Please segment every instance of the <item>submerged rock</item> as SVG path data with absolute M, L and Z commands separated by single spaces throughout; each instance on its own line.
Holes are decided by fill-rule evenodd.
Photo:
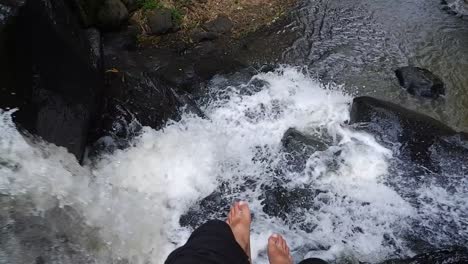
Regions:
M 468 1 L 466 0 L 441 0 L 443 6 L 444 6 L 443 10 L 444 9 L 450 13 L 451 13 L 465 19 L 468 19 Z
M 287 189 L 281 186 L 274 187 L 269 187 L 265 190 L 262 204 L 264 212 L 271 216 L 279 217 L 285 220 L 287 216 L 292 214 L 297 209 L 311 209 L 313 205 L 316 194 L 313 190 L 305 188 L 301 188 Z
M 224 195 L 222 190 L 220 191 L 216 191 L 211 194 L 200 201 L 189 209 L 188 212 L 181 216 L 179 222 L 181 226 L 186 227 L 191 227 L 194 229 L 198 227 L 205 222 L 211 218 L 207 218 L 208 215 L 214 215 L 211 219 L 224 219 L 229 211 L 230 205 L 233 201 L 231 201 Z
M 289 170 L 299 172 L 304 170 L 307 160 L 314 152 L 319 151 L 323 151 L 328 148 L 327 144 L 318 139 L 311 135 L 306 135 L 293 128 L 289 128 L 285 133 L 282 139 L 283 151 L 287 153 L 287 158 L 286 165 Z
M 382 263 L 383 264 L 443 264 L 463 264 L 468 263 L 468 250 L 465 248 L 460 248 L 458 249 L 440 250 L 438 251 L 416 255 L 415 257 L 407 259 L 399 260 L 389 260 Z
M 437 76 L 428 70 L 417 67 L 408 66 L 397 69 L 395 72 L 401 86 L 405 88 L 410 94 L 417 96 L 432 98 L 436 99 L 441 95 L 445 95 L 445 89 L 443 81 Z

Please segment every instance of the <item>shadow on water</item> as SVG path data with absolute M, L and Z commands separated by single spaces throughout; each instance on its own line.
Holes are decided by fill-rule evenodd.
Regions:
M 358 1 L 314 0 L 304 2 L 297 12 L 296 19 L 302 30 L 301 36 L 284 54 L 285 61 L 295 65 L 308 65 L 313 73 L 324 82 L 332 82 L 345 84 L 349 92 L 358 95 L 370 95 L 383 98 L 430 115 L 464 131 L 468 129 L 468 49 L 468 21 L 452 14 L 437 0 L 397 0 L 393 1 L 377 0 Z M 421 101 L 411 96 L 400 88 L 394 74 L 395 69 L 406 65 L 419 66 L 430 70 L 441 77 L 446 84 L 447 94 L 445 98 L 432 102 Z

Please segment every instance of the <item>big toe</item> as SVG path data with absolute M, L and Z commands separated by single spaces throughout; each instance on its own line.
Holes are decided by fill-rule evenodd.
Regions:
M 237 208 L 236 212 L 237 216 L 244 218 L 249 219 L 251 218 L 251 214 L 250 209 L 247 202 L 244 202 L 242 201 L 236 204 Z

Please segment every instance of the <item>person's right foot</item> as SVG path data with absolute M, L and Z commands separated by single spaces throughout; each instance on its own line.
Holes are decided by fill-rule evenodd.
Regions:
M 291 254 L 290 256 L 290 251 L 288 246 L 286 242 L 282 236 L 275 234 L 268 239 L 268 256 L 270 264 L 292 264 L 293 262 Z

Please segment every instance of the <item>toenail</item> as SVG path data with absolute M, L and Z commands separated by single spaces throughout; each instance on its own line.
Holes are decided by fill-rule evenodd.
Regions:
M 240 201 L 239 204 L 240 205 L 245 205 L 248 203 L 244 201 Z
M 278 238 L 278 234 L 273 234 L 272 237 L 277 238 Z

